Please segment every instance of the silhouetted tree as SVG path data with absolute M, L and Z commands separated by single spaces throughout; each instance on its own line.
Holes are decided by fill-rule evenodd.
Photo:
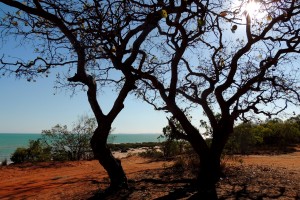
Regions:
M 143 50 L 147 56 L 146 60 L 148 64 L 141 69 L 132 68 L 132 70 L 142 78 L 138 87 L 137 94 L 156 109 L 170 112 L 175 119 L 179 121 L 187 139 L 191 144 L 199 156 L 201 162 L 198 176 L 199 194 L 203 199 L 217 199 L 215 186 L 221 175 L 220 160 L 221 154 L 228 139 L 233 130 L 235 120 L 240 119 L 246 121 L 250 120 L 254 115 L 271 117 L 281 113 L 291 104 L 299 105 L 300 78 L 299 74 L 300 32 L 300 2 L 295 0 L 245 1 L 235 1 L 231 0 L 219 1 L 203 1 L 183 0 L 181 1 L 162 1 L 163 14 L 166 19 L 158 24 L 158 27 L 148 40 L 149 46 Z M 186 111 L 193 108 L 197 109 L 207 117 L 211 130 L 211 145 L 207 144 L 199 131 L 187 118 Z
M 36 58 L 12 58 L 2 56 L 0 69 L 4 77 L 13 74 L 21 78 L 25 77 L 29 81 L 34 81 L 39 76 L 48 76 L 48 73 L 56 68 L 67 72 L 67 82 L 59 73 L 58 78 L 59 87 L 65 85 L 82 86 L 87 92 L 88 100 L 96 119 L 98 125 L 91 139 L 91 145 L 95 156 L 107 171 L 111 181 L 110 189 L 115 189 L 127 187 L 127 179 L 119 160 L 115 159 L 107 146 L 107 138 L 111 129 L 111 125 L 124 106 L 124 101 L 128 94 L 135 88 L 136 76 L 131 73 L 130 69 L 131 65 L 141 66 L 145 63 L 144 55 L 139 50 L 145 39 L 156 26 L 161 17 L 158 11 L 152 11 L 148 5 L 133 1 L 105 1 L 83 0 L 75 1 L 35 0 L 16 1 L 12 0 L 1 0 L 0 2 L 6 6 L 2 11 L 0 26 L 2 41 L 13 39 L 12 35 L 22 39 L 22 45 L 32 45 Z M 106 115 L 97 99 L 104 97 L 97 96 L 97 91 L 108 85 L 116 89 L 117 95 L 112 107 Z

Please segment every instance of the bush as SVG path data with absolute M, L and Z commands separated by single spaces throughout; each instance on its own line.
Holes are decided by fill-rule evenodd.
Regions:
M 30 141 L 29 148 L 27 149 L 28 155 L 28 161 L 33 162 L 39 162 L 50 161 L 51 159 L 51 148 L 47 146 L 44 143 L 43 144 L 39 138 L 38 140 L 34 140 Z
M 11 159 L 11 161 L 18 164 L 18 163 L 22 163 L 26 161 L 28 161 L 28 149 L 26 148 L 17 148 L 13 154 L 12 155 L 10 159 Z
M 162 144 L 158 142 L 144 142 L 142 143 L 129 143 L 113 144 L 108 144 L 108 148 L 109 147 L 111 151 L 120 151 L 124 150 L 122 151 L 129 150 L 131 148 L 143 148 L 141 147 L 154 148 L 155 146 L 159 146 Z
M 188 173 L 192 175 L 198 173 L 200 163 L 199 158 L 195 153 L 196 152 L 189 152 L 191 153 L 187 153 L 177 156 L 174 161 L 173 168 L 176 172 L 181 173 Z
M 155 149 L 148 149 L 147 151 L 139 153 L 139 156 L 143 157 L 148 158 L 160 159 L 164 157 L 163 153 L 159 151 L 158 151 Z
M 262 143 L 263 139 L 262 138 L 259 134 L 255 134 L 255 128 L 256 128 L 253 124 L 249 123 L 244 123 L 239 125 L 234 128 L 234 131 L 230 137 L 225 147 L 225 153 L 230 154 L 246 154 L 251 153 L 254 147 L 259 144 Z
M 86 116 L 82 116 L 73 126 L 72 130 L 68 130 L 66 125 L 59 125 L 53 126 L 51 130 L 42 130 L 43 136 L 43 141 L 51 148 L 53 160 L 61 161 L 70 160 L 81 160 L 87 157 L 87 153 L 89 158 L 92 151 L 90 145 L 90 140 L 93 134 L 93 132 L 96 128 L 96 122 L 95 118 L 93 118 Z
M 28 148 L 17 148 L 15 152 L 12 154 L 11 158 L 12 162 L 16 163 L 31 162 L 37 162 L 50 161 L 51 159 L 51 148 L 48 147 L 43 144 L 40 139 L 36 140 L 31 140 Z
M 300 142 L 300 128 L 298 119 L 300 116 L 294 119 L 294 118 L 284 121 L 277 119 L 270 120 L 260 124 L 244 123 L 239 125 L 235 127 L 233 133 L 229 139 L 225 147 L 225 153 L 230 154 L 247 154 L 252 153 L 263 150 L 264 151 L 278 151 L 280 152 L 285 151 L 292 145 L 296 144 Z
M 168 140 L 162 143 L 162 151 L 164 155 L 165 158 L 168 158 L 176 156 L 181 154 L 185 152 L 187 144 L 188 143 L 182 140 Z
M 5 159 L 1 162 L 1 166 L 7 166 L 8 164 L 8 163 L 7 159 Z

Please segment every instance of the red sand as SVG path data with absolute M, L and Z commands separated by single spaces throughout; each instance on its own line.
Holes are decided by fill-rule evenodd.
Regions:
M 53 200 L 58 199 L 86 199 L 92 196 L 99 189 L 105 189 L 108 185 L 108 181 L 107 174 L 97 161 L 80 161 L 78 162 L 52 163 L 44 163 L 33 165 L 29 164 L 25 165 L 16 165 L 1 167 L 0 170 L 0 199 L 49 199 Z M 300 152 L 299 151 L 290 154 L 275 156 L 247 156 L 241 157 L 243 161 L 241 163 L 246 166 L 253 165 L 267 166 L 274 169 L 283 170 L 287 172 L 293 172 L 294 176 L 300 180 Z M 133 156 L 122 159 L 122 164 L 129 179 L 139 178 L 142 173 L 146 173 L 154 169 L 161 169 L 172 164 L 164 161 L 152 162 L 146 159 L 139 157 Z

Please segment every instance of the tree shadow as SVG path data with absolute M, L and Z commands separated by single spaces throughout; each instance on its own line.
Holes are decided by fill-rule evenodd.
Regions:
M 300 199 L 299 184 L 296 177 L 293 177 L 292 173 L 289 177 L 286 172 L 282 172 L 265 166 L 241 166 L 239 165 L 226 168 L 225 175 L 218 183 L 216 189 L 218 195 L 218 199 L 222 200 L 237 199 L 235 200 L 244 199 L 256 200 L 265 199 Z M 198 190 L 195 179 L 180 173 L 171 169 L 165 169 L 160 171 L 149 171 L 140 173 L 135 180 L 131 179 L 129 181 L 129 188 L 125 190 L 114 191 L 110 193 L 103 191 L 97 193 L 92 197 L 88 199 L 92 200 L 101 199 L 117 200 L 122 199 L 168 200 L 185 199 L 191 200 L 202 199 L 200 200 L 213 199 L 205 198 Z M 95 184 L 100 184 L 97 180 Z

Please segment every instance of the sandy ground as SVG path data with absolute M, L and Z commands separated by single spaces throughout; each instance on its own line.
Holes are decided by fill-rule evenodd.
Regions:
M 0 167 L 0 199 L 49 199 L 53 200 L 58 199 L 88 199 L 93 197 L 97 191 L 105 189 L 108 185 L 108 177 L 104 170 L 97 161 L 80 161 L 78 162 L 50 163 L 15 165 Z M 224 199 L 296 199 L 300 198 L 300 151 L 289 154 L 274 156 L 250 156 L 238 157 L 235 162 L 231 160 L 226 161 L 228 166 L 228 177 L 220 182 L 218 193 Z M 173 171 L 165 172 L 172 164 L 171 162 L 161 161 L 154 161 L 136 156 L 125 157 L 126 155 L 135 153 L 130 151 L 127 153 L 115 153 L 116 157 L 122 158 L 122 164 L 132 186 L 132 191 L 121 199 L 177 199 L 177 194 L 173 195 L 174 191 L 180 190 L 185 197 L 191 196 L 192 192 L 188 190 L 183 190 L 189 180 L 179 179 L 176 180 L 171 178 Z M 267 197 L 272 194 L 274 198 L 260 198 L 259 195 Z M 270 192 L 267 188 L 275 190 Z M 245 195 L 241 198 L 237 195 Z M 250 184 L 251 188 L 245 186 Z M 260 190 L 263 186 L 265 190 Z M 235 178 L 241 176 L 238 180 Z

